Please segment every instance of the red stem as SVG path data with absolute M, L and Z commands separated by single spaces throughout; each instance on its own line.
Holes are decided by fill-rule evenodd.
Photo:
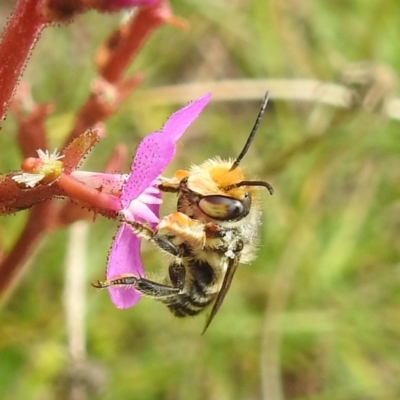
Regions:
M 38 0 L 19 0 L 10 20 L 5 29 L 0 46 L 0 121 L 4 119 L 6 111 L 14 91 L 18 83 L 18 80 L 23 71 L 33 47 L 45 25 L 44 24 L 45 20 L 37 8 Z
M 142 7 L 134 17 L 133 21 L 127 24 L 128 31 L 115 50 L 112 57 L 104 68 L 100 73 L 107 81 L 114 83 L 121 79 L 125 70 L 130 64 L 144 44 L 147 39 L 155 29 L 164 24 L 172 14 L 169 5 L 166 1 L 160 1 L 159 4 L 151 7 Z
M 53 218 L 53 209 L 50 203 L 46 202 L 36 206 L 30 211 L 28 219 L 23 231 L 12 249 L 7 255 L 4 260 L 0 265 L 0 294 L 3 295 L 8 292 L 11 286 L 21 273 L 27 259 L 32 256 L 32 254 L 40 241 L 44 233 L 48 228 Z

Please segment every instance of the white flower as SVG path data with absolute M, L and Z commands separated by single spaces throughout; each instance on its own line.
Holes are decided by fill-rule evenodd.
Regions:
M 12 179 L 19 184 L 23 184 L 27 187 L 33 188 L 35 186 L 46 178 L 50 178 L 48 184 L 52 183 L 58 178 L 62 171 L 62 162 L 58 160 L 64 157 L 64 155 L 60 155 L 56 148 L 51 154 L 47 149 L 45 152 L 40 149 L 37 150 L 38 158 L 41 162 L 35 164 L 31 171 L 27 172 L 23 171 L 20 173 L 13 176 Z

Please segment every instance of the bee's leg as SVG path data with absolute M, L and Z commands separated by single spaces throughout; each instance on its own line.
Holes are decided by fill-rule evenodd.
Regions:
M 185 281 L 186 274 L 186 270 L 183 264 L 178 262 L 173 262 L 169 267 L 169 275 L 172 285 L 176 288 L 180 288 L 178 289 L 183 290 Z
M 204 224 L 200 221 L 196 221 L 181 212 L 175 212 L 162 219 L 158 225 L 158 230 L 155 232 L 145 225 L 138 222 L 124 221 L 139 238 L 153 242 L 161 249 L 174 256 L 179 257 L 183 256 L 183 248 L 174 244 L 169 238 L 174 237 L 179 238 L 193 247 L 203 247 L 207 239 L 221 239 L 227 242 L 227 246 L 231 247 L 233 241 L 231 237 L 232 232 L 223 228 L 222 226 L 214 223 L 208 223 Z
M 167 237 L 159 235 L 152 230 L 147 226 L 141 223 L 134 221 L 130 221 L 124 220 L 125 223 L 128 224 L 132 231 L 136 235 L 140 238 L 154 243 L 163 250 L 172 255 L 176 256 L 180 256 L 180 251 Z
M 144 295 L 151 297 L 157 300 L 161 300 L 167 297 L 175 295 L 181 292 L 181 288 L 161 284 L 144 278 L 138 277 L 128 274 L 121 276 L 101 282 L 102 281 L 98 281 L 97 284 L 91 284 L 95 287 L 100 289 L 114 286 L 117 287 L 132 287 Z
M 155 234 L 151 228 L 146 225 L 136 221 L 129 221 L 123 218 L 122 217 L 122 221 L 128 225 L 133 233 L 140 238 L 148 241 L 152 241 Z
M 178 238 L 182 242 L 186 243 L 193 248 L 199 248 L 203 247 L 206 240 L 205 224 L 200 221 L 193 219 L 181 212 L 174 212 L 161 219 L 157 227 L 158 234 L 163 237 L 171 237 Z
M 159 177 L 158 181 L 159 181 L 158 185 L 158 189 L 164 192 L 176 193 L 178 192 L 180 187 L 180 183 L 179 179 L 175 177 L 171 178 Z
M 175 212 L 162 218 L 157 227 L 157 235 L 172 244 L 168 239 L 169 237 L 178 238 L 183 242 L 187 244 L 192 248 L 204 248 L 205 245 L 208 239 L 221 239 L 221 243 L 220 247 L 226 244 L 228 251 L 228 246 L 231 247 L 234 240 L 232 236 L 232 231 L 224 228 L 220 225 L 212 222 L 204 224 L 203 222 L 195 220 L 186 215 L 181 212 Z M 177 247 L 178 253 L 169 252 L 174 255 L 181 257 L 182 247 Z M 160 248 L 164 248 L 161 244 Z
M 223 228 L 219 225 L 212 223 L 207 223 L 204 228 L 205 232 L 207 238 L 217 238 L 221 239 L 219 250 L 223 251 L 227 257 L 233 259 L 243 250 L 244 244 L 242 240 L 236 236 L 234 234 L 231 230 Z
M 176 246 L 166 237 L 155 234 L 153 238 L 154 243 L 161 249 L 172 255 L 177 257 L 181 256 L 182 251 Z
M 206 223 L 204 226 L 204 232 L 207 239 L 219 238 L 223 238 L 226 234 L 226 230 L 221 226 L 217 224 L 210 222 L 211 223 Z
M 169 275 L 172 286 L 162 284 L 143 278 L 128 274 L 122 275 L 102 282 L 100 281 L 91 285 L 100 289 L 113 286 L 128 287 L 133 287 L 144 295 L 157 299 L 162 300 L 167 297 L 181 293 L 184 287 L 186 272 L 184 265 L 180 263 L 176 262 L 169 266 Z

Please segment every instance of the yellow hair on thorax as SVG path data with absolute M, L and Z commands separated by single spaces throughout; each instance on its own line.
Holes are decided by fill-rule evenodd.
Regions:
M 245 178 L 243 170 L 239 167 L 230 172 L 234 159 L 223 160 L 219 157 L 211 159 L 207 160 L 199 166 L 193 166 L 190 171 L 189 176 L 189 185 L 190 189 L 200 194 L 205 195 L 219 194 L 239 199 L 242 199 L 245 193 L 253 192 L 250 187 L 242 187 L 225 190 L 230 186 L 236 183 L 242 182 Z

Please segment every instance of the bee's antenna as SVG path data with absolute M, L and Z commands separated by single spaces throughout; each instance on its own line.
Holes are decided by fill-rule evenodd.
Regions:
M 274 191 L 273 187 L 267 182 L 263 181 L 240 181 L 242 182 L 235 183 L 226 187 L 225 190 L 228 191 L 232 189 L 244 186 L 261 186 L 267 188 L 271 195 L 273 195 Z
M 232 165 L 232 166 L 229 171 L 232 171 L 238 167 L 241 161 L 247 152 L 256 133 L 267 105 L 269 97 L 269 91 L 267 91 L 263 99 L 257 118 L 250 134 L 243 149 L 239 155 L 235 160 Z

